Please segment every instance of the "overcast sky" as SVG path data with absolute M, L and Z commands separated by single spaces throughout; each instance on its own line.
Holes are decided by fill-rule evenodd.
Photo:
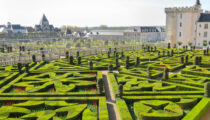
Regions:
M 194 5 L 196 0 L 0 0 L 1 5 L 0 8 L 0 24 L 5 24 L 9 21 L 14 24 L 20 24 L 26 26 L 33 26 L 39 22 L 44 12 L 47 18 L 48 18 L 49 22 L 55 26 L 59 27 L 63 25 L 69 25 L 85 27 L 86 26 L 98 26 L 103 24 L 110 26 L 135 26 L 142 25 L 146 26 L 155 25 L 165 25 L 165 14 L 164 9 L 165 7 L 184 6 L 189 6 Z M 203 10 L 210 10 L 210 0 L 201 0 Z

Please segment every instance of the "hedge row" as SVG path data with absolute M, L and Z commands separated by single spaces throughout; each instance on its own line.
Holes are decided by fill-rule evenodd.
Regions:
M 116 96 L 118 93 L 119 95 L 119 87 L 115 77 L 114 73 L 108 73 L 108 79 L 111 85 L 113 94 Z
M 210 106 L 210 99 L 208 98 L 203 98 L 189 113 L 181 120 L 200 120 L 201 118 L 206 112 L 209 108 Z
M 116 101 L 117 108 L 120 115 L 120 119 L 123 120 L 132 120 L 132 118 L 126 103 L 123 99 L 117 98 Z

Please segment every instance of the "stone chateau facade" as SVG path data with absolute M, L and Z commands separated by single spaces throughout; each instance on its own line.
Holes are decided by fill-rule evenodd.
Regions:
M 189 45 L 189 43 L 192 43 L 192 45 L 198 47 L 198 48 L 202 48 L 203 47 L 203 43 L 206 42 L 210 47 L 210 12 L 208 11 L 203 12 L 202 7 L 201 9 L 201 4 L 200 0 L 196 0 L 196 4 L 190 7 L 181 7 L 169 8 L 165 8 L 166 18 L 166 42 L 171 43 L 173 47 L 176 43 L 178 46 L 178 42 L 182 42 L 182 46 L 187 45 Z

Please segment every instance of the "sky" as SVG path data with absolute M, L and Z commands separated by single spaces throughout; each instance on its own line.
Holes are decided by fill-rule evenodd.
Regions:
M 87 26 L 90 27 L 102 25 L 115 26 L 142 26 L 165 25 L 166 20 L 166 16 L 163 8 L 170 7 L 181 7 L 190 6 L 194 5 L 196 0 L 0 0 L 1 5 L 0 8 L 0 24 L 7 24 L 7 22 L 11 22 L 13 24 L 20 24 L 24 26 L 34 26 L 35 24 L 39 24 L 41 18 L 44 13 L 48 19 L 50 23 L 57 27 L 62 27 L 60 26 L 67 25 L 85 27 Z M 201 0 L 202 8 L 205 10 L 210 10 L 210 0 Z

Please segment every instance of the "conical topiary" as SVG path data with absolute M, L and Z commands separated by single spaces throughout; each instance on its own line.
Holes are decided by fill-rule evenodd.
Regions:
M 28 73 L 29 73 L 29 64 L 27 64 L 29 63 L 25 64 L 25 72 Z
M 80 65 L 81 63 L 81 59 L 80 55 L 77 59 L 77 64 Z
M 119 61 L 117 57 L 115 60 L 116 68 L 120 67 L 119 66 Z
M 69 57 L 69 53 L 70 52 L 66 51 L 66 59 L 70 58 Z
M 164 69 L 163 76 L 162 80 L 168 80 L 169 76 L 169 70 L 166 66 Z
M 36 63 L 36 55 L 32 55 L 32 61 Z
M 101 95 L 103 91 L 103 81 L 104 80 L 101 79 L 97 80 L 97 90 Z
M 22 73 L 22 63 L 18 63 L 17 67 L 18 65 L 18 69 L 19 73 Z
M 185 57 L 185 64 L 188 65 L 188 60 L 189 56 L 187 54 Z
M 69 62 L 72 66 L 74 64 L 73 60 L 74 62 L 74 58 L 75 57 L 71 56 L 70 55 Z
M 109 65 L 108 66 L 108 71 L 111 72 L 113 71 L 113 65 L 111 64 Z
M 92 70 L 93 70 L 93 62 L 91 60 L 89 63 L 89 69 Z
M 181 64 L 184 64 L 184 56 L 181 56 L 180 60 Z
M 149 78 L 151 78 L 151 69 L 153 69 L 149 66 L 148 65 L 147 72 L 148 73 L 147 76 Z
M 136 64 L 134 65 L 138 66 L 140 63 L 140 58 L 138 57 L 136 57 Z
M 119 84 L 119 97 L 122 98 L 123 92 L 123 85 L 121 84 Z

